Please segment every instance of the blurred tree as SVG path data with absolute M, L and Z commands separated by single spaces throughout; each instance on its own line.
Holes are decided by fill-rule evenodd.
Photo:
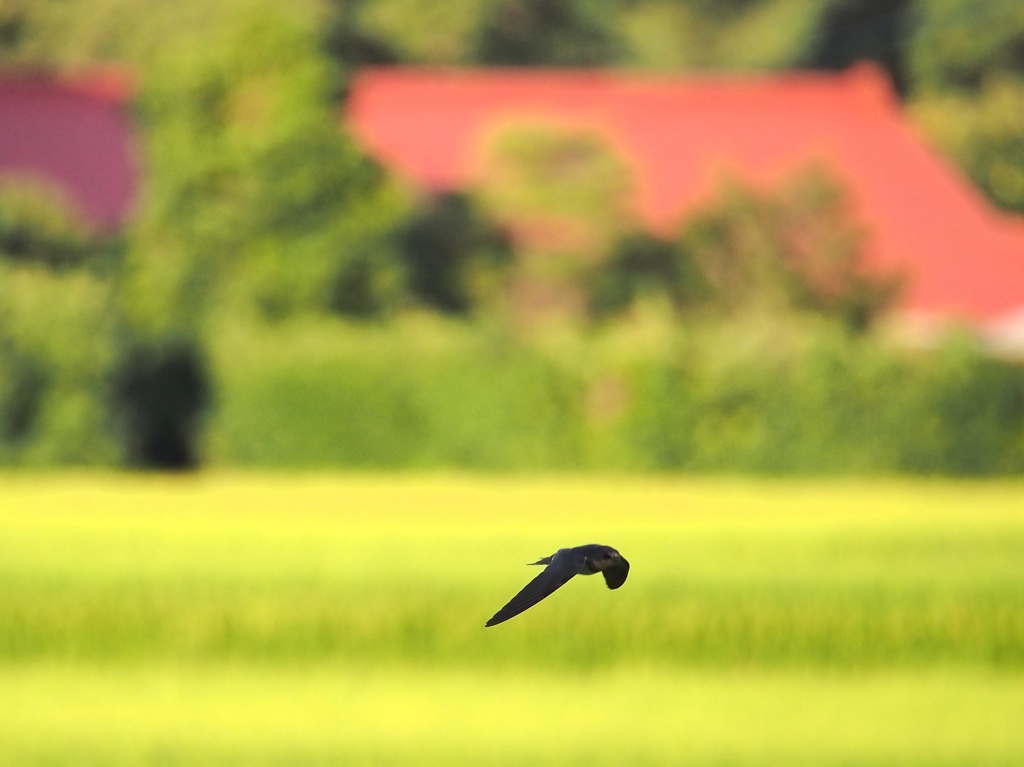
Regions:
M 1024 106 L 1024 4 L 1010 0 L 992 0 L 983 4 L 960 0 L 921 0 L 919 30 L 913 41 L 911 61 L 915 90 L 913 114 L 930 138 L 1000 207 L 1019 212 L 1024 210 L 1024 122 L 1019 117 Z
M 115 328 L 110 308 L 112 300 L 110 283 L 83 268 L 62 268 L 55 271 L 37 263 L 12 262 L 0 257 L 0 464 L 30 465 L 109 464 L 116 460 L 116 445 L 105 408 L 105 378 L 111 366 L 114 353 Z
M 352 71 L 361 66 L 368 65 L 394 64 L 399 62 L 400 58 L 390 42 L 367 31 L 359 21 L 359 8 L 367 4 L 361 0 L 331 0 L 328 4 L 327 18 L 323 25 L 322 42 L 323 48 L 327 55 L 339 65 L 346 80 Z
M 6 174 L 0 182 L 0 257 L 11 261 L 42 266 L 52 269 L 70 268 L 88 264 L 103 248 L 103 239 L 89 227 L 84 216 L 77 210 L 63 190 L 39 177 L 20 177 Z
M 24 9 L 5 4 L 0 10 L 0 59 L 12 58 L 16 55 L 24 34 L 26 21 Z
M 660 295 L 667 297 L 673 307 L 680 310 L 699 304 L 706 299 L 707 286 L 702 275 L 688 256 L 676 243 L 642 232 L 630 232 L 617 242 L 607 263 L 600 266 L 590 278 L 588 305 L 590 315 L 596 319 L 603 319 L 626 311 L 639 300 L 647 296 Z
M 407 276 L 396 235 L 399 220 L 388 217 L 382 220 L 386 227 L 355 232 L 352 238 L 353 244 L 343 255 L 330 279 L 328 290 L 327 306 L 334 313 L 349 317 L 363 319 L 387 317 L 405 305 L 408 291 Z
M 124 459 L 130 466 L 175 470 L 192 469 L 199 465 L 199 444 L 203 416 L 210 404 L 211 386 L 204 356 L 192 339 L 176 340 L 164 339 L 162 343 L 146 342 L 123 350 L 111 383 L 113 405 L 124 447 Z
M 391 299 L 396 297 L 399 291 L 393 287 L 401 278 L 398 266 L 389 273 L 380 268 L 380 253 L 369 250 L 360 250 L 352 253 L 339 268 L 332 281 L 328 305 L 333 312 L 343 316 L 365 319 L 378 317 L 387 313 L 388 309 L 393 305 Z
M 400 250 L 408 277 L 408 288 L 414 299 L 446 313 L 464 313 L 486 300 L 500 278 L 500 274 L 511 261 L 511 244 L 503 232 L 485 220 L 469 196 L 458 193 L 447 193 L 433 199 L 414 213 L 399 230 Z
M 204 44 L 171 53 L 148 81 L 140 103 L 148 138 L 148 191 L 137 229 L 127 310 L 136 326 L 182 330 L 181 324 L 201 321 L 204 309 L 229 304 L 270 319 L 328 308 L 331 279 L 359 240 L 391 226 L 402 212 L 401 203 L 377 166 L 360 153 L 341 129 L 332 95 L 337 82 L 317 47 L 317 39 L 311 27 L 265 3 L 257 2 L 224 30 L 214 30 Z
M 829 0 L 766 0 L 744 8 L 744 12 L 729 21 L 728 25 L 720 28 L 714 51 L 714 62 L 719 67 L 747 70 L 794 68 L 804 58 L 818 27 L 822 13 L 817 9 Z
M 907 53 L 912 32 L 911 25 L 916 0 L 830 0 L 819 10 L 816 26 L 800 63 L 806 67 L 840 71 L 860 60 L 871 60 L 880 65 L 889 75 L 900 94 L 906 94 L 909 84 Z
M 110 310 L 112 288 L 109 277 L 116 267 L 117 239 L 98 235 L 59 189 L 39 179 L 7 177 L 0 186 L 0 463 L 102 463 L 114 459 L 113 441 L 103 413 L 103 379 L 110 367 L 114 336 Z
M 482 64 L 513 66 L 591 66 L 611 64 L 620 52 L 620 45 L 612 26 L 612 4 L 598 0 L 499 0 L 490 7 L 479 28 L 474 59 Z
M 756 6 L 764 4 L 765 0 L 678 0 L 677 5 L 688 7 L 704 15 L 722 20 L 732 19 Z
M 119 298 L 126 329 L 116 371 L 113 401 L 128 460 L 134 464 L 187 467 L 198 461 L 199 428 L 211 387 L 202 337 L 227 316 L 272 322 L 305 312 L 328 312 L 336 295 L 337 276 L 353 258 L 366 253 L 394 227 L 405 210 L 403 198 L 340 128 L 334 94 L 338 84 L 311 21 L 266 0 L 252 0 L 240 13 L 166 49 L 145 82 L 139 106 L 147 141 L 146 189 L 138 221 L 133 231 Z
M 677 70 L 709 66 L 715 60 L 716 24 L 684 3 L 667 2 L 642 2 L 630 4 L 618 13 L 617 33 L 621 38 L 624 49 L 621 59 L 625 66 L 656 70 Z
M 910 61 L 915 91 L 929 91 L 949 89 L 979 89 L 987 78 L 1001 73 L 1024 77 L 1024 5 L 1017 0 L 986 0 L 983 4 L 970 0 L 919 0 L 921 8 L 912 47 Z
M 385 42 L 400 60 L 412 63 L 450 65 L 472 62 L 473 37 L 493 0 L 447 0 L 443 3 L 431 0 L 363 0 L 356 3 L 353 22 L 365 34 Z
M 899 286 L 898 276 L 868 275 L 862 271 L 860 260 L 864 234 L 853 217 L 841 185 L 825 169 L 809 167 L 773 192 L 757 192 L 733 182 L 725 185 L 717 202 L 686 220 L 679 244 L 703 276 L 712 310 L 724 315 L 809 309 L 838 319 L 853 330 L 865 330 L 893 301 Z
M 13 344 L 11 339 L 5 337 L 0 353 L 0 456 L 12 453 L 30 438 L 37 423 L 46 398 L 49 381 L 41 363 L 27 355 Z
M 1024 213 L 1024 118 L 1024 78 L 994 77 L 988 79 L 977 94 L 963 93 L 931 94 L 920 99 L 913 106 L 913 113 L 917 121 L 940 148 L 944 150 L 997 205 L 1008 210 Z
M 528 324 L 557 317 L 578 320 L 585 310 L 587 282 L 591 273 L 607 260 L 613 243 L 635 224 L 629 194 L 632 183 L 627 165 L 603 136 L 588 130 L 559 127 L 535 123 L 511 123 L 496 131 L 485 147 L 481 183 L 476 191 L 486 214 L 508 233 L 515 249 L 515 261 L 509 273 L 511 306 L 516 317 Z

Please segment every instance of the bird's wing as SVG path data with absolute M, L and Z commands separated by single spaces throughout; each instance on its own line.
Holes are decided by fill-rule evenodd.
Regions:
M 616 589 L 623 585 L 627 577 L 630 566 L 626 558 L 620 558 L 617 564 L 604 570 L 603 575 L 609 589 Z
M 536 604 L 562 586 L 578 573 L 583 565 L 585 557 L 581 555 L 575 556 L 560 552 L 544 570 L 532 580 L 489 620 L 485 625 L 492 626 L 510 619 Z

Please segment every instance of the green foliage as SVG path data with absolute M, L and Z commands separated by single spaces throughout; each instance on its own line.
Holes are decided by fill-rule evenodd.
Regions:
M 588 307 L 590 315 L 596 319 L 603 319 L 625 312 L 647 298 L 664 294 L 675 309 L 682 310 L 700 304 L 707 300 L 708 286 L 700 270 L 675 243 L 642 232 L 628 234 L 618 241 L 607 263 L 599 267 L 592 276 L 588 289 Z
M 593 66 L 610 64 L 616 59 L 618 42 L 614 34 L 610 4 L 599 0 L 495 0 L 486 10 L 476 34 L 474 60 L 485 65 L 518 66 Z
M 386 40 L 399 59 L 409 62 L 441 65 L 471 62 L 475 35 L 487 8 L 493 5 L 492 0 L 448 0 L 442 5 L 430 0 L 363 0 L 346 4 L 354 6 L 350 14 L 353 25 L 375 39 Z
M 347 70 L 364 63 L 410 62 L 453 65 L 479 63 L 573 65 L 616 64 L 661 69 L 696 68 L 776 68 L 802 64 L 836 67 L 866 56 L 882 63 L 902 83 L 909 60 L 911 90 L 954 87 L 976 88 L 992 73 L 1021 72 L 1020 39 L 1023 20 L 1016 0 L 920 0 L 914 3 L 870 0 L 684 0 L 616 0 L 449 0 L 442 9 L 427 0 L 304 0 L 288 5 L 287 18 L 319 26 L 324 51 Z M 150 64 L 168 44 L 176 48 L 253 6 L 253 0 L 225 0 L 217 4 L 177 0 L 151 0 L 142 14 L 134 0 L 9 0 L 0 11 L 0 56 L 16 60 L 74 62 L 113 60 Z
M 1014 0 L 989 0 L 981 5 L 971 0 L 924 0 L 920 4 L 916 34 L 911 38 L 910 52 L 915 88 L 926 91 L 941 89 L 979 89 L 992 75 L 1024 75 L 1024 8 Z
M 715 45 L 715 57 L 718 66 L 729 69 L 752 70 L 780 70 L 799 64 L 806 48 L 820 31 L 821 9 L 827 6 L 815 0 L 775 0 L 753 4 L 721 31 Z
M 31 64 L 56 63 L 63 68 L 116 61 L 147 67 L 169 47 L 180 47 L 196 34 L 222 23 L 227 18 L 252 4 L 252 0 L 220 0 L 216 4 L 177 0 L 150 0 L 142 13 L 136 0 L 5 0 L 0 11 L 0 29 L 7 28 L 7 34 L 0 41 L 0 57 Z M 290 13 L 311 19 L 321 0 L 295 0 L 289 4 Z
M 545 214 L 584 218 L 598 229 L 598 233 L 615 234 L 629 216 L 627 196 L 632 184 L 626 163 L 603 135 L 585 128 L 562 128 L 541 123 L 513 122 L 495 128 L 486 145 L 482 186 L 479 192 L 488 210 L 498 218 L 517 219 Z
M 726 2 L 647 0 L 640 2 L 624 2 L 619 5 L 617 30 L 622 39 L 620 62 L 627 66 L 659 70 L 756 69 L 777 69 L 796 65 L 814 33 L 821 10 L 828 0 L 771 0 Z
M 359 19 L 359 12 L 362 8 L 376 5 L 356 0 L 334 0 L 328 4 L 322 39 L 322 45 L 326 54 L 350 73 L 356 68 L 363 65 L 393 64 L 399 61 L 399 57 L 394 48 L 394 41 L 389 41 L 364 28 Z
M 671 317 L 629 330 L 614 324 L 589 338 L 546 336 L 531 343 L 489 330 L 420 319 L 386 327 L 297 326 L 226 336 L 212 356 L 219 401 L 209 432 L 212 465 L 239 466 L 613 470 L 822 474 L 909 473 L 969 475 L 1014 474 L 1024 470 L 1024 372 L 1019 365 L 989 359 L 982 350 L 957 340 L 935 352 L 911 353 L 825 325 L 803 326 L 760 315 L 723 323 L 675 325 Z
M 915 358 L 840 335 L 824 335 L 802 349 L 780 355 L 779 341 L 764 334 L 756 342 L 710 362 L 697 356 L 688 365 L 640 367 L 637 374 L 637 406 L 627 414 L 628 433 L 643 446 L 654 467 L 713 471 L 730 470 L 825 473 L 866 472 L 981 475 L 1020 472 L 1024 464 L 1022 445 L 1024 373 L 1019 366 L 995 362 L 976 349 L 955 340 L 938 354 Z
M 409 291 L 412 297 L 427 306 L 449 313 L 465 313 L 475 306 L 494 301 L 494 294 L 505 270 L 512 258 L 511 246 L 503 232 L 486 221 L 470 198 L 464 194 L 448 193 L 426 202 L 404 222 L 398 233 L 399 245 L 405 266 Z
M 44 466 L 109 464 L 117 455 L 105 408 L 105 377 L 114 353 L 109 286 L 84 270 L 53 272 L 37 266 L 12 266 L 0 260 L 0 464 Z
M 136 345 L 123 350 L 112 375 L 111 405 L 120 430 L 125 462 L 131 466 L 165 469 L 191 469 L 197 466 L 202 419 L 210 400 L 209 379 L 201 352 L 189 341 L 169 341 L 159 345 Z
M 912 20 L 916 0 L 831 0 L 821 6 L 813 33 L 807 43 L 807 47 L 799 63 L 814 69 L 842 70 L 860 61 L 873 61 L 887 72 L 898 92 L 906 93 L 909 87 L 908 52 L 904 41 L 911 38 Z
M 603 135 L 584 129 L 551 127 L 543 124 L 513 122 L 497 129 L 486 144 L 481 182 L 475 192 L 484 213 L 510 235 L 515 257 L 508 287 L 508 301 L 515 321 L 529 326 L 555 319 L 578 320 L 584 312 L 586 283 L 592 272 L 607 260 L 614 242 L 635 224 L 629 201 L 631 182 L 628 167 Z
M 104 378 L 113 353 L 112 289 L 105 276 L 117 265 L 117 241 L 98 236 L 57 190 L 34 179 L 6 179 L 0 191 L 0 464 L 56 465 L 109 463 L 114 453 L 104 406 Z
M 852 0 L 524 1 L 458 0 L 441 11 L 425 0 L 310 0 L 285 7 L 270 0 L 231 0 L 217 4 L 153 0 L 142 14 L 133 0 L 14 0 L 0 9 L 0 58 L 76 65 L 106 59 L 132 62 L 143 75 L 137 112 L 144 137 L 145 185 L 138 220 L 123 241 L 98 238 L 50 191 L 20 180 L 0 188 L 0 461 L 12 464 L 83 463 L 192 464 L 202 455 L 232 465 L 609 469 L 812 472 L 1012 473 L 1022 470 L 1020 369 L 955 345 L 916 356 L 840 330 L 871 331 L 899 288 L 896 278 L 868 278 L 857 270 L 863 236 L 835 179 L 813 171 L 768 192 L 729 185 L 670 242 L 637 233 L 626 166 L 600 135 L 511 124 L 491 137 L 481 189 L 417 205 L 340 131 L 336 100 L 355 66 L 398 59 L 436 63 L 615 64 L 659 69 L 841 66 L 860 54 L 884 61 L 899 78 L 908 56 L 922 122 L 986 192 L 1009 210 L 1022 210 L 1020 11 L 1006 0 L 977 9 L 962 0 L 922 0 L 908 25 L 909 4 Z M 411 314 L 423 308 L 472 317 L 474 326 L 458 329 Z M 356 328 L 336 324 L 329 314 L 390 323 Z M 792 330 L 807 314 L 827 318 L 812 331 Z M 220 339 L 240 340 L 259 360 Z M 201 429 L 214 402 L 210 435 Z
M 900 93 L 912 99 L 952 91 L 980 92 L 991 78 L 1019 79 L 1024 69 L 1021 53 L 1024 18 L 1017 0 L 899 0 L 735 0 L 730 2 L 659 0 L 450 0 L 441 6 L 428 0 L 298 0 L 285 8 L 262 0 L 224 0 L 216 4 L 186 0 L 150 0 L 142 14 L 135 0 L 10 0 L 0 8 L 0 60 L 77 66 L 94 62 L 125 61 L 143 68 L 146 86 L 161 68 L 190 70 L 199 50 L 209 52 L 225 42 L 215 34 L 248 15 L 280 19 L 270 27 L 301 28 L 338 70 L 329 77 L 332 97 L 344 92 L 348 76 L 362 64 L 396 62 L 460 65 L 498 63 L 588 66 L 595 65 L 661 70 L 839 68 L 864 57 L 879 62 L 892 76 Z M 998 204 L 1019 210 L 1006 169 L 1014 167 L 1015 152 L 993 137 L 981 151 L 950 153 Z M 299 295 L 323 303 L 298 284 L 272 290 L 285 271 L 268 262 L 265 277 L 246 292 L 284 293 L 265 297 L 270 312 L 286 311 Z M 247 49 L 256 59 L 265 50 L 269 64 L 278 49 L 257 32 Z M 216 158 L 217 147 L 192 147 L 187 153 Z M 180 90 L 168 108 L 188 108 Z M 1000 180 L 986 180 L 987 170 L 997 165 Z M 294 41 L 293 51 L 303 50 L 309 41 Z M 151 69 L 162 57 L 174 63 Z M 944 131 L 935 140 L 949 147 Z M 296 282 L 316 282 L 313 273 Z M 1016 114 L 1007 103 L 1004 115 Z
M 87 263 L 99 251 L 99 240 L 86 224 L 84 219 L 60 188 L 48 184 L 43 179 L 5 175 L 0 185 L 0 259 L 12 262 L 37 265 L 52 269 L 69 268 Z
M 933 141 L 952 158 L 981 189 L 998 205 L 1008 210 L 1024 214 L 1024 122 L 1017 117 L 1024 112 L 1024 79 L 994 78 L 986 82 L 975 94 L 953 93 L 923 97 L 913 105 L 914 116 Z
M 130 317 L 141 325 L 176 328 L 183 317 L 198 317 L 213 304 L 222 303 L 277 319 L 302 310 L 327 308 L 332 278 L 363 238 L 387 227 L 396 215 L 396 195 L 388 190 L 379 170 L 358 151 L 340 129 L 332 98 L 335 81 L 319 51 L 312 29 L 279 10 L 257 3 L 224 30 L 215 30 L 187 56 L 175 50 L 152 75 L 141 100 L 147 128 L 150 190 L 137 233 Z M 169 274 L 167 278 L 147 278 L 148 270 Z
M 853 329 L 862 330 L 890 305 L 898 287 L 898 276 L 882 277 L 866 275 L 861 268 L 862 230 L 854 218 L 842 187 L 827 170 L 812 167 L 788 180 L 776 192 L 765 193 L 733 183 L 723 185 L 718 202 L 686 219 L 678 246 L 701 275 L 701 282 L 708 287 L 706 303 L 715 311 L 730 314 L 771 311 L 810 310 L 837 318 Z
M 353 328 L 300 326 L 225 338 L 214 358 L 220 403 L 211 426 L 212 462 L 236 466 L 427 468 L 462 466 L 490 470 L 546 470 L 579 465 L 581 387 L 572 376 L 537 351 L 504 342 L 487 333 L 425 321 L 398 326 Z
M 724 317 L 746 314 L 780 314 L 811 311 L 836 319 L 853 330 L 863 331 L 890 306 L 900 285 L 896 277 L 870 276 L 860 267 L 863 236 L 841 184 L 826 169 L 810 167 L 787 180 L 775 189 L 763 191 L 726 179 L 714 200 L 686 218 L 677 242 L 630 233 L 619 241 L 608 260 L 597 264 L 590 275 L 589 298 L 591 314 L 599 318 L 624 311 L 646 296 L 662 294 L 678 312 Z
M 916 96 L 912 112 L 932 140 L 941 147 L 986 195 L 999 206 L 1015 212 L 1024 211 L 1024 129 L 1018 116 L 1024 106 L 1024 8 L 1012 0 L 994 0 L 981 6 L 964 0 L 930 0 L 922 5 L 919 25 L 911 49 Z
M 302 312 L 378 313 L 392 305 L 404 284 L 387 252 L 390 234 L 406 207 L 402 195 L 341 131 L 333 98 L 339 83 L 318 47 L 320 42 L 310 20 L 263 2 L 251 2 L 197 34 L 188 49 L 169 48 L 149 73 L 139 104 L 147 140 L 147 191 L 117 296 L 124 319 L 123 344 L 112 378 L 111 406 L 124 444 L 124 460 L 133 465 L 188 469 L 200 459 L 203 416 L 211 398 L 201 339 L 231 316 L 274 322 Z
M 334 274 L 331 278 L 327 298 L 327 308 L 339 315 L 351 318 L 370 319 L 389 315 L 405 303 L 406 295 L 405 271 L 397 247 L 389 235 L 378 238 L 369 238 L 350 250 L 340 259 Z

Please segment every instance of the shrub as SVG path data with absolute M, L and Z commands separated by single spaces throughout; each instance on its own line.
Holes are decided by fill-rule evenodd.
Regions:
M 1024 112 L 1024 79 L 994 78 L 987 81 L 976 93 L 931 95 L 919 99 L 913 106 L 915 118 L 929 136 L 971 179 L 994 203 L 1007 210 L 1024 213 L 1024 122 L 1017 117 Z
M 645 364 L 633 372 L 634 404 L 621 425 L 626 440 L 644 446 L 640 457 L 648 468 L 783 473 L 894 473 L 981 475 L 1019 472 L 1024 466 L 1024 367 L 987 358 L 978 348 L 953 340 L 935 352 L 913 354 L 833 331 L 813 335 L 794 347 L 777 341 L 773 349 L 759 342 L 731 354 L 692 353 L 673 363 Z
M 629 204 L 630 177 L 628 168 L 602 135 L 587 130 L 562 128 L 539 123 L 512 123 L 497 130 L 485 146 L 484 165 L 476 193 L 484 213 L 510 235 L 515 261 L 508 273 L 507 294 L 515 319 L 529 326 L 555 319 L 580 320 L 586 303 L 586 286 L 596 268 L 605 263 L 616 240 L 634 227 L 634 215 Z
M 211 400 L 210 384 L 203 355 L 194 343 L 182 340 L 170 340 L 162 343 L 136 343 L 123 350 L 115 368 L 111 385 L 112 406 L 121 436 L 125 461 L 132 466 L 163 469 L 191 469 L 199 465 L 202 418 Z
M 731 315 L 751 310 L 778 312 L 808 310 L 838 318 L 852 329 L 863 330 L 891 304 L 899 285 L 898 275 L 868 275 L 861 266 L 863 232 L 853 216 L 843 187 L 824 169 L 812 166 L 784 183 L 776 192 L 760 192 L 731 181 L 724 185 L 717 201 L 686 220 L 680 238 L 680 249 L 695 266 L 709 290 L 689 293 L 706 296 L 704 304 L 717 314 Z
M 115 442 L 104 406 L 105 377 L 114 354 L 114 331 L 110 311 L 110 287 L 83 269 L 53 271 L 39 266 L 9 265 L 0 260 L 0 463 L 27 465 L 111 464 L 116 460 Z
M 782 474 L 1013 474 L 1024 470 L 1024 367 L 986 357 L 978 347 L 955 340 L 932 352 L 894 348 L 822 320 L 798 322 L 769 317 L 747 318 L 669 329 L 662 340 L 616 327 L 567 340 L 526 341 L 474 327 L 419 318 L 391 326 L 278 328 L 223 346 L 216 358 L 221 396 L 210 436 L 217 464 L 252 466 L 743 472 Z
M 146 131 L 149 187 L 133 241 L 128 320 L 158 335 L 189 335 L 195 329 L 182 327 L 183 322 L 199 323 L 213 308 L 255 313 L 277 321 L 295 313 L 326 311 L 334 298 L 334 281 L 355 253 L 393 226 L 404 211 L 402 197 L 389 185 L 380 168 L 363 155 L 339 126 L 334 97 L 339 84 L 322 53 L 312 20 L 283 12 L 269 3 L 251 0 L 244 11 L 202 33 L 202 41 L 185 56 L 176 50 L 152 69 L 139 103 Z
M 438 325 L 426 316 L 402 320 L 397 326 L 341 326 L 326 324 L 243 333 L 241 339 L 217 351 L 216 364 L 219 396 L 210 439 L 221 463 L 247 466 L 417 468 L 458 467 L 495 470 L 566 468 L 579 465 L 578 387 L 571 374 L 535 350 L 509 342 L 493 344 L 493 337 L 462 325 Z
M 673 242 L 642 232 L 632 232 L 621 238 L 615 245 L 607 263 L 598 267 L 590 277 L 588 287 L 588 307 L 591 318 L 604 319 L 623 312 L 645 297 L 661 295 L 667 297 L 672 306 L 681 311 L 707 301 L 709 288 L 703 275 L 686 253 Z
M 468 196 L 449 192 L 427 202 L 404 222 L 398 233 L 398 244 L 405 267 L 408 289 L 413 299 L 445 313 L 465 313 L 478 304 L 493 298 L 494 288 L 512 259 L 511 244 L 504 233 L 485 219 Z
M 85 218 L 61 188 L 42 178 L 5 174 L 0 184 L 0 259 L 19 264 L 40 266 L 54 271 L 84 266 L 97 271 L 108 271 L 118 246 L 114 238 L 105 237 L 94 231 Z
M 592 66 L 612 63 L 618 54 L 619 44 L 612 30 L 611 4 L 593 0 L 501 0 L 489 7 L 478 29 L 474 59 L 485 65 L 528 66 Z
M 921 0 L 915 34 L 911 42 L 911 65 L 915 91 L 931 91 L 953 89 L 976 89 L 993 76 L 1003 74 L 1024 75 L 1024 8 L 1015 0 L 990 0 L 982 5 L 970 0 Z
M 8 177 L 0 187 L 0 464 L 103 464 L 114 460 L 113 440 L 103 406 L 103 381 L 113 353 L 112 289 L 106 277 L 117 264 L 117 240 L 97 235 L 58 189 L 37 179 Z
M 800 63 L 805 66 L 816 69 L 841 70 L 863 60 L 874 61 L 886 71 L 899 93 L 905 94 L 909 87 L 908 46 L 904 43 L 911 37 L 914 6 L 912 0 L 829 0 L 819 9 L 816 25 Z

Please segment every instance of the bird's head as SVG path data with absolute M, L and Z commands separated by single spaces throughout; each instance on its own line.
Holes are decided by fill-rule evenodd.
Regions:
M 603 570 L 616 564 L 621 560 L 621 556 L 618 551 L 610 547 L 606 547 L 594 557 L 591 558 L 596 570 Z

